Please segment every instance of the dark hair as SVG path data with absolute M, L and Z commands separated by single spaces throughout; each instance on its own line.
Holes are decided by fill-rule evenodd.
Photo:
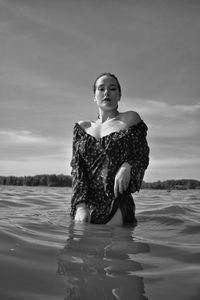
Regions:
M 116 80 L 117 86 L 119 90 L 120 98 L 121 96 L 121 87 L 117 77 L 113 74 L 109 72 L 104 72 L 106 73 L 101 73 L 95 80 L 93 86 L 93 91 L 95 94 L 96 88 L 96 83 L 98 79 L 104 76 L 108 76 L 114 78 Z

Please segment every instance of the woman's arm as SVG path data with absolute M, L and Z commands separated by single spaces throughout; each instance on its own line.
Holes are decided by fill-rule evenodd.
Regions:
M 132 193 L 139 190 L 141 186 L 145 171 L 149 163 L 149 149 L 146 138 L 147 132 L 147 127 L 144 122 L 140 119 L 139 123 L 134 126 L 129 133 L 129 136 L 127 137 L 127 141 L 129 145 L 129 150 L 130 148 L 129 154 L 125 162 L 121 166 L 118 171 L 115 177 L 114 191 L 115 197 L 124 192 L 128 189 Z
M 71 171 L 72 178 L 72 188 L 71 209 L 71 216 L 77 221 L 87 221 L 85 220 L 89 218 L 89 212 L 87 209 L 86 205 L 88 197 L 88 185 L 87 174 L 85 168 L 84 160 L 79 152 L 79 144 L 80 140 L 79 136 L 78 129 L 75 124 L 73 135 L 73 139 L 72 158 L 71 162 L 72 172 Z
M 114 193 L 115 197 L 117 197 L 125 191 L 126 191 L 129 185 L 131 176 L 131 165 L 128 163 L 126 162 L 122 164 L 117 173 L 115 177 L 114 188 Z
M 127 161 L 131 166 L 131 173 L 129 186 L 130 192 L 134 193 L 135 191 L 139 191 L 141 187 L 143 178 L 146 170 L 149 164 L 149 154 L 150 150 L 146 138 L 148 129 L 145 123 L 142 121 L 138 127 L 131 133 L 130 144 L 130 155 Z

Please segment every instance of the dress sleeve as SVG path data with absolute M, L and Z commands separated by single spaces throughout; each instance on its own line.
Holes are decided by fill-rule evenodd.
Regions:
M 140 190 L 145 171 L 147 169 L 149 162 L 149 147 L 146 138 L 148 128 L 147 128 L 146 124 L 142 121 L 137 125 L 130 131 L 130 134 L 128 140 L 130 151 L 129 157 L 126 161 L 132 166 L 131 171 L 131 177 L 129 187 L 131 193 L 133 193 Z
M 79 152 L 79 146 L 81 141 L 78 130 L 77 126 L 75 125 L 73 133 L 72 155 L 71 165 L 72 169 L 71 173 L 72 177 L 72 188 L 71 209 L 71 216 L 75 217 L 74 216 L 76 211 L 76 206 L 79 204 L 88 202 L 87 201 L 87 189 L 88 191 L 87 184 L 87 176 L 86 176 L 84 160 L 80 153 Z

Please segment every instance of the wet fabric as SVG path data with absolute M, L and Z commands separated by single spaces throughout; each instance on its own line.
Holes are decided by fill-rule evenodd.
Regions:
M 72 185 L 71 216 L 74 217 L 77 204 L 85 203 L 91 214 L 91 222 L 98 224 L 105 224 L 113 217 L 118 208 L 121 210 L 124 223 L 133 223 L 136 221 L 135 216 L 135 205 L 131 193 L 139 191 L 145 171 L 149 162 L 149 148 L 146 140 L 147 128 L 146 124 L 142 121 L 126 129 L 123 129 L 118 132 L 113 132 L 97 140 L 95 137 L 89 134 L 76 122 L 73 133 L 73 152 L 71 164 L 72 168 Z M 120 167 L 124 162 L 128 162 L 131 166 L 131 177 L 128 189 L 122 194 L 115 199 L 114 192 L 114 184 L 115 176 Z

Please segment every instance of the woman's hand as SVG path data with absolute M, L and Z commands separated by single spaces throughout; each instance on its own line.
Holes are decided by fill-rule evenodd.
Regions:
M 122 164 L 117 173 L 115 177 L 114 188 L 114 193 L 115 197 L 117 197 L 125 191 L 126 191 L 129 185 L 131 172 L 131 165 L 126 162 Z
M 75 216 L 75 221 L 80 222 L 86 222 L 88 221 L 89 223 L 90 219 L 90 215 L 89 211 L 86 207 L 85 205 L 81 204 L 77 206 L 77 208 Z

